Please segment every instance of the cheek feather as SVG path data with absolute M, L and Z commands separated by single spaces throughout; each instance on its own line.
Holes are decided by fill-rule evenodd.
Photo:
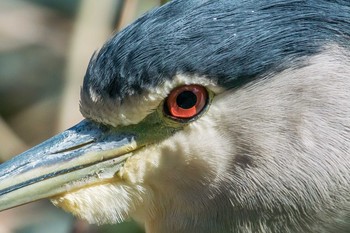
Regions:
M 121 222 L 129 218 L 129 213 L 133 212 L 142 201 L 142 194 L 145 190 L 140 186 L 134 186 L 132 187 L 126 184 L 120 182 L 116 183 L 107 183 L 82 189 L 56 197 L 51 200 L 53 204 L 62 208 L 66 211 L 74 214 L 74 215 L 86 220 L 90 223 L 101 224 Z

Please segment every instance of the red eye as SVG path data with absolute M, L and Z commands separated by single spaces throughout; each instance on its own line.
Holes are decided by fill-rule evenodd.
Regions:
M 168 109 L 168 113 L 171 117 L 183 119 L 188 119 L 193 117 L 200 113 L 206 105 L 208 96 L 207 90 L 203 86 L 195 85 L 184 85 L 186 86 L 181 86 L 172 90 L 166 101 L 166 105 Z

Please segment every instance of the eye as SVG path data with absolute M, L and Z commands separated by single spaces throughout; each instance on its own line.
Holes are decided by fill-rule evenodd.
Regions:
M 203 110 L 207 103 L 208 98 L 208 94 L 207 90 L 203 86 L 197 85 L 185 85 L 173 89 L 166 100 L 166 113 L 171 117 L 181 119 L 189 119 L 194 117 L 200 113 Z

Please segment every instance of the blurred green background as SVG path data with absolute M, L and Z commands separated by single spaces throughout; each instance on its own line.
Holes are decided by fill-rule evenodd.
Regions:
M 82 118 L 78 110 L 80 89 L 87 64 L 93 52 L 102 46 L 103 42 L 113 33 L 120 30 L 148 10 L 160 5 L 160 0 L 105 0 L 101 1 L 89 0 L 0 0 L 0 161 L 6 160 L 30 147 L 79 122 Z M 53 206 L 49 201 L 40 201 L 0 213 L 0 233 L 110 233 L 142 233 L 143 229 L 130 220 L 122 224 L 102 226 L 90 225 Z

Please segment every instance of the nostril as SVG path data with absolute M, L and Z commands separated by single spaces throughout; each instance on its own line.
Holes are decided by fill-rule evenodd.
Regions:
M 80 144 L 67 148 L 60 150 L 57 151 L 50 154 L 57 154 L 67 152 L 73 151 L 81 148 L 91 144 L 95 141 L 93 140 Z

